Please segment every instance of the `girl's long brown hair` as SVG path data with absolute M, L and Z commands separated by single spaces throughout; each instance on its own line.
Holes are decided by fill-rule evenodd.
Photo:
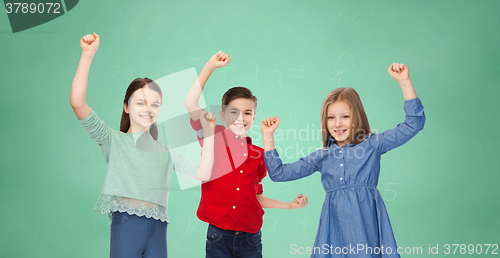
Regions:
M 323 147 L 328 147 L 328 142 L 331 136 L 327 126 L 327 110 L 330 104 L 334 103 L 338 101 L 346 101 L 349 105 L 351 109 L 351 123 L 350 142 L 357 144 L 363 141 L 366 136 L 371 133 L 370 127 L 368 121 L 365 111 L 359 96 L 356 91 L 352 88 L 337 88 L 329 93 L 324 100 L 321 109 L 321 121 L 322 137 Z
M 152 80 L 148 78 L 137 78 L 131 82 L 127 89 L 124 99 L 123 103 L 128 106 L 130 98 L 134 92 L 142 88 L 146 87 L 157 92 L 162 100 L 162 92 L 159 86 Z M 120 125 L 120 131 L 126 134 L 130 127 L 130 118 L 128 113 L 123 110 Z M 150 134 L 155 141 L 158 137 L 158 132 L 156 122 L 150 126 L 149 131 Z

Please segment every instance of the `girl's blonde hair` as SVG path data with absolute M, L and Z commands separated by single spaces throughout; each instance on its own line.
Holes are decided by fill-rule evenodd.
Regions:
M 328 147 L 328 142 L 331 136 L 327 126 L 327 118 L 328 120 L 327 112 L 329 105 L 334 103 L 338 101 L 344 101 L 348 103 L 351 109 L 351 130 L 349 137 L 351 142 L 357 144 L 363 141 L 366 136 L 371 133 L 370 127 L 368 121 L 365 111 L 359 96 L 356 91 L 352 88 L 337 88 L 329 93 L 324 100 L 321 109 L 321 123 L 322 137 L 323 147 Z

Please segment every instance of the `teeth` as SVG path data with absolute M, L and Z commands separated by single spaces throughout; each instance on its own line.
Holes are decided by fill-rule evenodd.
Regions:
M 148 119 L 153 118 L 150 116 L 140 116 L 140 117 Z
M 244 125 L 240 124 L 235 124 L 233 125 L 240 128 L 244 128 Z

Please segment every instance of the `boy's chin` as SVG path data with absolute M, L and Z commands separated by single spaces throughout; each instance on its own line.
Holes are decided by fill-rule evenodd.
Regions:
M 229 128 L 228 126 L 228 130 L 235 134 L 235 135 L 242 136 L 246 136 L 248 131 L 246 131 L 246 128 L 234 128 L 234 126 L 230 126 Z

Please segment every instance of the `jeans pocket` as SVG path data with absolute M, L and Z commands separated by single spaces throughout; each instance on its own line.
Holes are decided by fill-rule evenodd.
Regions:
M 222 235 L 222 230 L 212 225 L 209 225 L 207 232 L 206 243 L 207 241 L 206 249 L 210 249 L 210 246 L 218 242 L 222 239 L 223 233 Z
M 130 215 L 126 212 L 113 212 L 112 219 L 112 223 L 115 224 L 123 224 L 127 222 L 130 218 L 132 215 Z
M 260 231 L 254 234 L 250 233 L 247 234 L 247 241 L 249 245 L 253 247 L 257 247 L 259 252 L 263 251 L 262 250 L 262 243 L 261 239 L 262 235 L 261 231 L 259 230 Z

